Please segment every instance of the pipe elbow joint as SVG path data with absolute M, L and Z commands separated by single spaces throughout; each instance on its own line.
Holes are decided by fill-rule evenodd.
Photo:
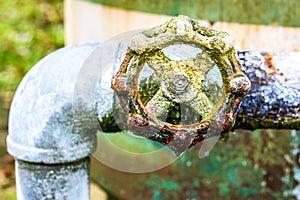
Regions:
M 11 106 L 9 120 L 9 133 L 7 139 L 7 144 L 8 152 L 17 159 L 29 162 L 51 164 L 63 163 L 76 161 L 88 156 L 96 149 L 96 132 L 99 126 L 95 116 L 93 104 L 86 103 L 84 98 L 81 98 L 80 91 L 77 87 L 78 83 L 78 77 L 82 71 L 82 67 L 88 56 L 100 45 L 95 43 L 66 47 L 58 50 L 48 55 L 39 62 L 29 71 L 20 84 L 16 92 Z

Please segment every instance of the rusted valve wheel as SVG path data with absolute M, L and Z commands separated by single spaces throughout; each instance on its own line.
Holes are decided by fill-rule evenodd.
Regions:
M 146 31 L 136 34 L 131 40 L 127 52 L 119 70 L 113 78 L 112 85 L 127 116 L 129 129 L 134 133 L 162 143 L 169 146 L 176 154 L 180 154 L 188 148 L 197 142 L 221 132 L 224 133 L 231 129 L 234 123 L 237 110 L 243 98 L 248 92 L 250 88 L 250 81 L 240 68 L 240 65 L 236 57 L 232 39 L 226 32 L 219 32 L 200 25 L 195 21 L 184 16 L 179 16 L 162 25 Z M 223 88 L 224 93 L 218 104 L 213 104 L 204 92 L 202 84 L 205 80 L 207 73 L 216 65 L 222 76 Z M 145 66 L 149 66 L 154 72 L 157 78 L 160 79 L 160 85 L 158 90 L 150 100 L 146 103 L 141 100 L 139 92 L 139 77 L 141 72 Z M 167 109 L 174 104 L 187 104 L 198 114 L 198 120 L 189 124 L 183 123 L 176 124 L 165 121 Z M 175 45 L 186 45 L 200 50 L 193 58 L 181 59 L 173 59 L 167 56 L 164 50 Z

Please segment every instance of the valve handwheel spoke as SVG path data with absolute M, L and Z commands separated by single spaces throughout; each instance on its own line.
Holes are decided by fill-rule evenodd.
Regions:
M 162 90 L 160 89 L 150 100 L 147 104 L 145 108 L 146 113 L 151 117 L 158 117 L 166 119 L 167 115 L 167 109 L 171 106 L 172 102 L 167 99 L 163 94 Z
M 171 64 L 171 60 L 161 51 L 157 51 L 154 55 L 149 57 L 147 61 L 148 65 L 154 70 L 156 75 L 163 81 L 165 81 L 169 79 L 169 73 L 167 72 L 171 72 L 173 69 Z
M 202 92 L 203 93 L 198 94 L 196 98 L 190 102 L 190 106 L 200 115 L 201 119 L 205 119 L 206 118 L 212 113 L 213 109 L 213 105 L 212 103 L 206 95 Z

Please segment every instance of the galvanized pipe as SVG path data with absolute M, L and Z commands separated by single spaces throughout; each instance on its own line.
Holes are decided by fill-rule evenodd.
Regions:
M 86 98 L 81 98 L 79 88 L 76 86 L 83 84 L 89 87 L 89 81 L 82 83 L 78 83 L 80 75 L 85 72 L 82 68 L 92 52 L 100 45 L 98 44 L 85 44 L 64 48 L 54 52 L 43 59 L 33 67 L 20 84 L 16 92 L 11 106 L 9 120 L 9 134 L 7 138 L 7 142 L 8 152 L 16 158 L 16 176 L 17 198 L 21 200 L 39 200 L 43 199 L 72 200 L 77 199 L 88 200 L 90 195 L 89 190 L 89 157 L 96 147 L 96 132 L 99 127 L 94 114 L 94 104 L 88 103 L 89 99 L 87 98 L 89 90 L 85 91 Z
M 262 51 L 239 51 L 238 56 L 243 66 L 244 70 L 251 82 L 251 89 L 244 99 L 238 113 L 236 120 L 235 128 L 250 129 L 250 130 L 263 128 L 284 129 L 293 129 L 300 130 L 300 59 L 300 52 L 281 53 Z
M 18 199 L 30 200 L 33 199 L 39 200 L 46 199 L 71 199 L 69 200 L 80 199 L 85 200 L 89 199 L 89 180 L 90 160 L 87 156 L 85 158 L 75 162 L 58 164 L 40 164 L 28 162 L 20 160 L 16 160 L 16 169 L 17 195 Z

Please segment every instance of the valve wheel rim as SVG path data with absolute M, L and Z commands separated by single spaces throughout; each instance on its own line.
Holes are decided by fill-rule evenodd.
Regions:
M 243 98 L 250 89 L 250 81 L 240 68 L 240 64 L 236 56 L 231 37 L 226 33 L 213 30 L 206 27 L 202 27 L 199 23 L 184 16 L 179 16 L 158 27 L 138 33 L 132 39 L 120 68 L 114 77 L 112 82 L 112 86 L 120 100 L 120 103 L 128 117 L 128 123 L 130 130 L 137 134 L 150 138 L 158 132 L 165 133 L 172 139 L 184 138 L 182 140 L 189 140 L 189 144 L 192 144 L 194 139 L 201 134 L 205 134 L 210 125 L 214 124 L 222 129 L 223 132 L 227 131 L 232 128 L 237 110 Z M 158 71 L 162 65 L 157 66 L 151 65 L 151 61 L 155 63 L 166 60 L 166 56 L 160 51 L 164 48 L 174 44 L 188 44 L 197 48 L 203 49 L 202 55 L 209 57 L 218 68 L 222 75 L 222 81 L 224 85 L 224 98 L 218 107 L 210 112 L 205 118 L 195 123 L 184 125 L 176 125 L 159 120 L 151 111 L 151 102 L 148 106 L 142 103 L 139 97 L 138 86 L 138 77 L 146 61 L 154 71 Z M 194 84 L 190 80 L 192 76 L 186 75 L 186 71 L 181 71 L 175 75 L 183 81 L 179 87 L 179 94 L 188 87 Z M 171 92 L 160 88 L 157 93 L 159 97 L 153 97 L 157 101 L 161 100 L 165 96 L 170 97 L 177 95 Z M 200 91 L 196 91 L 201 100 L 205 94 Z M 166 79 L 160 72 L 159 78 Z M 169 140 L 159 142 L 168 144 Z M 175 76 L 169 83 L 174 83 Z M 185 101 L 190 102 L 197 97 Z M 164 64 L 170 64 L 170 61 Z M 206 74 L 209 70 L 203 73 Z M 158 56 L 154 55 L 161 54 Z

